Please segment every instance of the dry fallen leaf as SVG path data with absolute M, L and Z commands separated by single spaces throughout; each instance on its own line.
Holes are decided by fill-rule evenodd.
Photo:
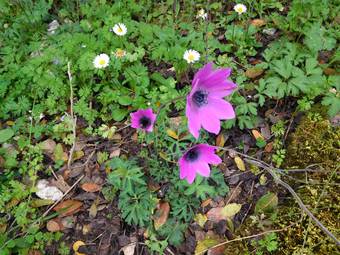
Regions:
M 209 221 L 217 222 L 221 220 L 225 220 L 230 219 L 239 212 L 242 206 L 241 204 L 233 203 L 232 203 L 223 207 L 219 207 L 210 209 L 206 215 Z
M 56 143 L 55 141 L 51 139 L 48 139 L 44 141 L 39 144 L 39 146 L 42 150 L 44 152 L 49 154 L 53 154 L 54 150 L 55 152 Z
M 52 219 L 47 222 L 46 227 L 49 232 L 55 232 L 63 230 L 63 225 L 61 221 L 59 220 L 61 219 L 55 218 L 57 219 Z
M 272 151 L 273 147 L 273 142 L 271 142 L 267 144 L 264 149 L 265 152 L 270 153 Z
M 195 255 L 203 255 L 209 248 L 208 254 L 211 255 L 220 255 L 224 254 L 224 246 L 213 248 L 212 247 L 222 242 L 222 241 L 218 236 L 214 235 L 212 236 L 208 235 L 202 240 L 198 240 L 197 243 L 195 250 Z
M 240 157 L 236 156 L 234 159 L 235 162 L 239 170 L 244 171 L 246 170 L 245 165 L 243 161 Z
M 84 191 L 89 192 L 97 192 L 101 190 L 102 188 L 101 186 L 95 183 L 85 183 L 81 185 L 81 187 Z
M 131 243 L 121 248 L 122 252 L 123 250 L 124 255 L 134 255 L 135 248 L 136 246 L 136 242 L 132 243 Z
M 265 139 L 260 132 L 255 129 L 253 129 L 252 132 L 253 135 L 256 140 L 258 139 L 262 139 L 265 140 Z
M 168 218 L 170 210 L 170 206 L 168 202 L 161 202 L 158 209 L 155 214 L 154 221 L 154 226 L 157 231 L 161 226 L 165 224 Z
M 260 27 L 266 24 L 266 21 L 262 19 L 255 19 L 251 21 L 251 24 L 257 27 Z
M 177 140 L 179 138 L 177 134 L 174 130 L 170 129 L 166 129 L 168 130 L 166 131 L 168 135 L 169 136 Z
M 89 214 L 90 218 L 95 218 L 97 214 L 98 210 L 97 205 L 98 207 L 99 202 L 99 198 L 97 197 L 95 201 L 94 200 L 89 210 Z
M 75 242 L 72 247 L 74 251 L 77 255 L 87 255 L 83 253 L 79 253 L 78 250 L 80 246 L 84 246 L 86 244 L 82 241 L 79 240 Z
M 116 148 L 110 153 L 109 158 L 118 157 L 120 156 L 120 152 L 121 152 L 120 148 Z
M 205 200 L 201 203 L 201 207 L 203 208 L 211 204 L 212 200 L 213 199 L 209 198 Z
M 263 69 L 256 67 L 251 68 L 247 69 L 245 73 L 246 77 L 253 79 L 261 75 L 264 71 Z
M 208 219 L 206 215 L 202 214 L 198 213 L 200 214 L 196 214 L 196 216 L 194 218 L 195 222 L 202 228 L 203 228 L 205 224 Z
M 52 209 L 55 211 L 59 213 L 61 217 L 68 216 L 72 215 L 80 211 L 81 207 L 83 204 L 83 203 L 77 200 L 73 200 L 69 199 L 71 200 L 66 200 L 60 203 Z
M 221 133 L 217 136 L 216 141 L 216 146 L 221 147 L 223 147 L 226 141 L 225 140 L 224 134 L 222 133 Z

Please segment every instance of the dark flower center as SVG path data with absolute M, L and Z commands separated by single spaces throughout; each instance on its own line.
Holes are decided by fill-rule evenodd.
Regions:
M 194 148 L 190 150 L 185 154 L 185 159 L 190 162 L 193 162 L 198 159 L 199 155 L 199 151 L 195 148 Z
M 144 129 L 149 127 L 151 125 L 151 121 L 148 117 L 144 116 L 141 118 L 140 117 L 139 123 L 141 128 L 145 128 Z
M 199 107 L 200 107 L 208 103 L 207 97 L 208 99 L 208 94 L 207 92 L 202 90 L 199 90 L 195 92 L 192 97 L 194 103 Z

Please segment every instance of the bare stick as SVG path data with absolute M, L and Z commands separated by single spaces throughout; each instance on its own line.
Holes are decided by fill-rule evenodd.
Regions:
M 43 217 L 45 217 L 59 202 L 64 199 L 65 196 L 80 182 L 85 175 L 82 175 L 63 195 L 63 196 L 56 201 L 53 205 L 48 208 L 42 216 Z
M 76 127 L 77 119 L 75 115 L 74 117 L 73 106 L 73 94 L 72 77 L 70 67 L 70 62 L 68 62 L 68 74 L 70 90 L 70 113 L 72 119 L 73 129 L 73 142 L 69 155 L 68 162 L 67 167 L 68 165 L 68 169 L 70 169 L 72 161 L 73 154 L 76 144 Z

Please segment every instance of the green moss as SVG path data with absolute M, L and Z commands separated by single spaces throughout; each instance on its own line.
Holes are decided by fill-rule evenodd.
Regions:
M 340 166 L 339 162 L 340 150 L 340 128 L 332 126 L 320 109 L 314 109 L 314 111 L 303 117 L 296 129 L 290 136 L 288 140 L 286 159 L 284 163 L 284 168 L 303 168 L 313 164 L 318 164 L 325 170 L 320 173 L 308 173 L 308 180 L 305 175 L 294 175 L 294 178 L 304 177 L 301 180 L 309 182 L 294 189 L 309 209 L 310 208 L 316 217 L 333 233 L 338 236 L 340 208 L 340 198 L 338 194 L 337 184 L 340 178 L 336 173 Z M 294 222 L 298 223 L 281 234 L 281 240 L 280 251 L 283 254 L 338 254 L 339 249 L 331 239 L 325 236 L 324 232 L 318 227 L 306 216 L 301 219 L 302 213 L 293 198 L 290 203 L 286 203 L 279 208 L 279 222 L 277 222 L 280 227 L 289 225 Z
M 339 161 L 340 149 L 340 127 L 332 127 L 329 120 L 325 119 L 319 114 L 311 113 L 303 118 L 295 131 L 291 135 L 288 141 L 286 159 L 284 163 L 285 168 L 294 168 L 292 167 L 304 168 L 312 164 L 322 164 L 322 167 L 330 169 L 334 168 Z

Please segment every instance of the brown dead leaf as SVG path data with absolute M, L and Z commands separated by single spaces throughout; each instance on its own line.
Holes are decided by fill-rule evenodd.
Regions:
M 201 203 L 201 207 L 203 208 L 211 204 L 212 200 L 213 199 L 209 198 L 205 200 Z
M 272 151 L 273 147 L 273 142 L 271 142 L 267 144 L 266 145 L 264 149 L 265 152 L 270 153 Z
M 124 254 L 125 255 L 134 255 L 135 248 L 137 243 L 135 242 L 133 243 L 131 243 L 121 248 Z
M 120 156 L 120 152 L 121 152 L 120 148 L 114 148 L 116 149 L 112 149 L 114 150 L 110 153 L 109 158 L 119 157 Z
M 241 204 L 234 203 L 230 203 L 223 207 L 219 207 L 213 208 L 208 211 L 206 215 L 208 219 L 209 220 L 215 222 L 219 222 L 220 220 L 224 220 L 231 219 L 239 212 L 241 208 Z
M 258 139 L 262 139 L 265 140 L 261 133 L 255 129 L 253 129 L 252 132 L 253 135 L 256 140 Z
M 222 133 L 220 133 L 216 138 L 216 146 L 221 147 L 223 147 L 226 141 L 225 140 L 224 134 Z
M 48 139 L 44 141 L 39 144 L 39 146 L 42 150 L 44 152 L 49 154 L 53 154 L 54 151 L 56 146 L 56 142 L 55 141 L 51 139 Z
M 69 199 L 71 200 L 66 200 L 60 203 L 52 209 L 55 211 L 59 213 L 61 217 L 68 216 L 72 215 L 78 212 L 81 208 L 83 204 L 82 202 L 75 200 Z
M 170 206 L 168 202 L 161 202 L 159 205 L 159 207 L 155 214 L 154 221 L 154 226 L 157 231 L 161 226 L 165 224 L 168 218 L 170 210 Z
M 43 254 L 39 251 L 37 250 L 29 250 L 28 255 L 41 255 Z
M 101 190 L 102 188 L 101 186 L 95 183 L 93 183 L 87 182 L 89 183 L 85 183 L 81 185 L 81 187 L 84 191 L 89 192 L 97 192 Z
M 63 225 L 60 219 L 58 218 L 54 219 L 52 219 L 47 222 L 46 227 L 49 232 L 55 232 L 63 230 Z
M 59 179 L 55 180 L 53 179 L 51 182 L 52 185 L 55 186 L 63 192 L 66 193 L 70 188 L 70 187 L 66 181 L 65 183 L 64 177 L 61 175 L 57 175 L 57 178 Z
M 263 69 L 257 67 L 253 67 L 248 69 L 247 69 L 245 73 L 246 77 L 253 79 L 261 75 L 264 71 Z
M 329 68 L 326 68 L 323 70 L 324 74 L 329 76 L 330 75 L 336 75 L 337 73 L 337 71 L 335 69 L 331 68 L 327 67 Z
M 266 24 L 266 21 L 262 19 L 255 19 L 251 21 L 251 24 L 255 26 L 256 27 L 260 27 Z

